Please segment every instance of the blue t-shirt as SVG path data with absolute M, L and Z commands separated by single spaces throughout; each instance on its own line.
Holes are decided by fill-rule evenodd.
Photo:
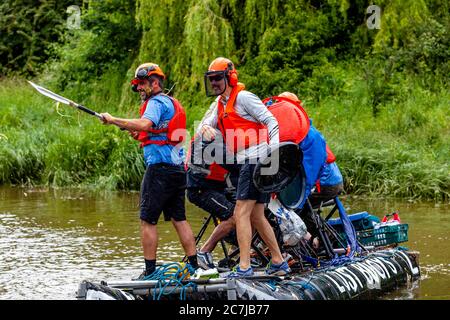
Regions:
M 173 104 L 169 97 L 164 95 L 158 95 L 151 98 L 150 99 L 147 104 L 146 109 L 142 117 L 152 121 L 154 129 L 161 129 L 167 127 L 175 112 Z M 184 149 L 179 147 L 173 146 L 169 144 L 163 145 L 149 144 L 143 147 L 144 161 L 147 166 L 160 163 L 166 163 L 172 165 L 181 165 L 184 161 Z M 167 135 L 163 133 L 156 134 L 148 133 L 150 140 L 165 140 Z

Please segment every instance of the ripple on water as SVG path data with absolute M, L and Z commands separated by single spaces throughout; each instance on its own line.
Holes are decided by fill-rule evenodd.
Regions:
M 7 213 L 0 213 L 0 231 L 2 236 L 0 240 L 0 281 L 2 285 L 0 291 L 0 299 L 75 299 L 75 293 L 82 279 L 99 280 L 116 278 L 118 280 L 130 279 L 140 273 L 142 264 L 138 238 L 134 250 L 124 243 L 125 238 L 90 235 L 86 229 L 78 227 L 69 229 L 50 229 L 34 224 L 29 224 L 13 214 Z
M 437 273 L 441 275 L 450 275 L 450 264 L 446 264 L 442 263 L 441 264 L 421 266 L 421 271 L 422 273 L 427 275 L 430 274 Z

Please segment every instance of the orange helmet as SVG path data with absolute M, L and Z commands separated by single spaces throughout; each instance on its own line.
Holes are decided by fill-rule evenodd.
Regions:
M 282 97 L 288 98 L 296 102 L 300 102 L 299 98 L 294 93 L 288 92 L 284 92 L 282 93 L 277 96 Z
M 131 82 L 132 88 L 133 91 L 137 91 L 137 86 L 141 80 L 145 79 L 151 76 L 152 75 L 156 75 L 162 77 L 162 79 L 165 79 L 166 77 L 162 70 L 157 64 L 151 63 L 144 63 L 139 66 L 135 71 L 135 75 Z
M 278 95 L 280 97 L 284 97 L 294 101 L 295 102 L 299 103 L 300 106 L 303 107 L 302 101 L 293 93 L 289 92 L 284 92 Z
M 234 68 L 234 65 L 231 60 L 228 59 L 223 57 L 219 57 L 215 59 L 214 59 L 209 66 L 208 71 L 224 71 L 228 69 L 229 68 L 229 64 L 231 64 L 231 68 L 235 69 Z
M 211 90 L 211 85 L 212 87 L 211 81 L 220 81 L 225 78 L 228 84 L 232 87 L 236 86 L 238 82 L 238 74 L 236 70 L 232 61 L 226 58 L 222 57 L 218 57 L 210 63 L 208 70 L 204 75 L 205 86 L 206 90 L 207 96 L 215 95 L 219 95 L 216 90 Z M 222 92 L 225 91 L 226 87 L 225 85 Z M 215 94 L 211 92 L 216 91 Z

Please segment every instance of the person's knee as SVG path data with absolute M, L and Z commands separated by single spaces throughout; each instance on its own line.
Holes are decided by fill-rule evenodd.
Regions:
M 236 224 L 234 218 L 230 217 L 229 219 L 221 221 L 221 223 L 215 228 L 221 228 L 223 230 L 231 230 L 235 228 Z
M 268 222 L 265 216 L 264 215 L 252 214 L 250 218 L 251 224 L 255 226 L 259 226 L 263 224 L 263 223 L 267 221 Z
M 153 224 L 148 222 L 144 220 L 141 220 L 141 234 L 143 239 L 146 240 L 154 240 L 157 236 L 157 228 L 156 224 Z
M 231 216 L 226 220 L 224 221 L 228 224 L 234 227 L 235 227 L 236 223 L 234 216 L 233 214 L 232 216 Z
M 237 200 L 236 202 L 235 209 L 235 214 L 236 212 L 245 211 L 252 211 L 255 205 L 256 201 L 254 200 Z
M 157 226 L 157 222 L 156 224 L 153 220 L 147 219 L 145 219 L 141 218 L 140 220 L 141 228 L 147 230 L 156 230 Z
M 179 228 L 185 228 L 190 227 L 189 222 L 188 224 L 187 220 L 176 220 L 172 218 L 171 217 L 171 221 L 174 226 L 178 229 Z

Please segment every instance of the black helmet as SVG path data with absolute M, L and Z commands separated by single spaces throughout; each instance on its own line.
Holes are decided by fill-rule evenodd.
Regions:
M 279 144 L 277 148 L 271 150 L 269 154 L 258 162 L 253 173 L 253 183 L 260 192 L 267 193 L 279 192 L 282 190 L 294 180 L 299 173 L 303 172 L 302 176 L 304 177 L 304 172 L 302 163 L 303 155 L 297 144 L 290 142 L 284 142 Z M 274 161 L 278 161 L 279 165 L 278 170 L 275 172 L 267 174 L 261 174 L 261 170 L 271 171 L 269 169 Z

